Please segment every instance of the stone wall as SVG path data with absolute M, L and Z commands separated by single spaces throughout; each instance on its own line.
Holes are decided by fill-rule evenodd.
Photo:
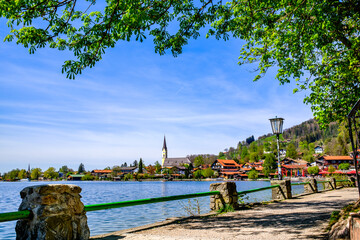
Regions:
M 78 240 L 89 239 L 90 233 L 87 223 L 87 218 L 84 210 L 84 206 L 80 199 L 81 188 L 75 185 L 53 184 L 46 185 L 32 186 L 23 189 L 20 193 L 22 200 L 19 210 L 31 210 L 32 213 L 29 219 L 22 219 L 17 221 L 16 228 L 16 239 L 21 240 L 41 239 L 52 240 L 74 239 Z
M 289 180 L 272 180 L 271 183 L 271 185 L 275 185 L 279 184 L 280 186 L 281 187 L 273 188 L 272 189 L 272 199 L 275 200 L 290 199 L 292 198 L 291 185 L 291 181 Z
M 221 183 L 212 183 L 210 186 L 210 191 L 220 191 L 220 195 L 214 195 L 210 197 L 210 209 L 213 211 L 217 211 L 223 209 L 226 205 L 230 206 L 235 209 L 239 209 L 238 200 L 238 194 L 236 190 L 236 186 L 235 182 L 223 182 Z
M 304 186 L 304 193 L 317 193 L 318 191 L 317 183 L 316 179 L 312 178 L 308 180 L 306 180 L 310 183 L 305 185 Z
M 328 190 L 335 190 L 336 188 L 336 179 L 332 177 L 328 177 L 324 179 L 327 181 L 328 181 L 330 182 L 326 182 L 324 186 L 325 189 Z

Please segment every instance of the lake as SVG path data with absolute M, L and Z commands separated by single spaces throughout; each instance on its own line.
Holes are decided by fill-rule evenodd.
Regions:
M 0 182 L 0 213 L 16 211 L 21 202 L 20 191 L 27 186 L 38 185 L 50 183 L 73 184 L 80 186 L 82 189 L 82 200 L 85 205 L 101 203 L 115 202 L 129 200 L 176 195 L 209 191 L 210 184 L 215 182 L 207 181 L 173 181 L 163 182 L 159 181 L 127 182 L 111 182 L 105 181 L 85 182 L 81 181 L 67 182 Z M 87 213 L 89 228 L 92 236 L 116 231 L 161 221 L 171 217 L 189 216 L 187 209 L 196 208 L 199 204 L 201 213 L 206 213 L 210 211 L 210 197 L 202 197 L 195 200 L 182 200 L 142 205 L 122 208 L 97 211 Z M 15 221 L 0 223 L 0 239 L 15 239 Z M 236 181 L 237 191 L 239 191 L 269 186 L 271 182 L 263 181 Z M 267 190 L 259 192 L 248 194 L 244 200 L 247 202 L 264 201 L 271 200 L 271 190 Z M 197 209 L 192 211 L 196 213 Z

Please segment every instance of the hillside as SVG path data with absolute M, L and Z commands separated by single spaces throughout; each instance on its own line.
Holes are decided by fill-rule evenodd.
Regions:
M 296 147 L 299 147 L 299 143 L 305 141 L 308 143 L 315 143 L 315 142 L 319 145 L 323 145 L 327 139 L 331 139 L 338 136 L 339 124 L 335 122 L 330 124 L 328 128 L 324 130 L 321 129 L 315 119 L 311 119 L 289 128 L 283 131 L 282 138 L 286 140 L 294 143 Z M 270 141 L 269 136 L 271 139 L 276 137 L 271 133 L 261 136 L 257 139 L 259 142 Z
M 280 149 L 287 149 L 287 156 L 293 158 L 301 158 L 310 162 L 314 161 L 314 147 L 318 145 L 323 147 L 326 154 L 333 155 L 347 155 L 349 150 L 349 139 L 345 125 L 346 124 L 331 123 L 327 129 L 320 129 L 320 128 L 316 120 L 311 119 L 292 127 L 285 129 L 280 137 Z M 194 165 L 205 164 L 211 164 L 216 158 L 225 159 L 233 159 L 240 163 L 253 162 L 266 158 L 266 153 L 273 152 L 276 156 L 277 150 L 276 137 L 271 133 L 259 137 L 255 140 L 254 136 L 250 136 L 244 140 L 238 142 L 238 146 L 232 146 L 221 151 L 217 156 L 208 154 L 198 155 L 193 155 L 189 156 Z

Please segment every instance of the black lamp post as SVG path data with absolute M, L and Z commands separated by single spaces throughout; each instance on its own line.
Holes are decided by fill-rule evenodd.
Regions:
M 279 140 L 279 136 L 282 132 L 283 124 L 284 119 L 282 118 L 274 117 L 276 118 L 268 119 L 270 120 L 273 133 L 274 134 L 276 134 L 277 139 L 277 143 L 278 161 L 278 179 L 281 180 L 282 180 L 281 166 L 280 161 L 280 157 Z

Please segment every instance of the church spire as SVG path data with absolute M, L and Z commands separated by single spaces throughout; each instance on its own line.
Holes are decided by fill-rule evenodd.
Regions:
M 166 143 L 166 139 L 164 134 L 164 139 L 162 151 L 162 168 L 164 165 L 165 161 L 168 156 L 167 148 Z
M 165 149 L 167 152 L 166 139 L 164 134 L 163 150 Z

